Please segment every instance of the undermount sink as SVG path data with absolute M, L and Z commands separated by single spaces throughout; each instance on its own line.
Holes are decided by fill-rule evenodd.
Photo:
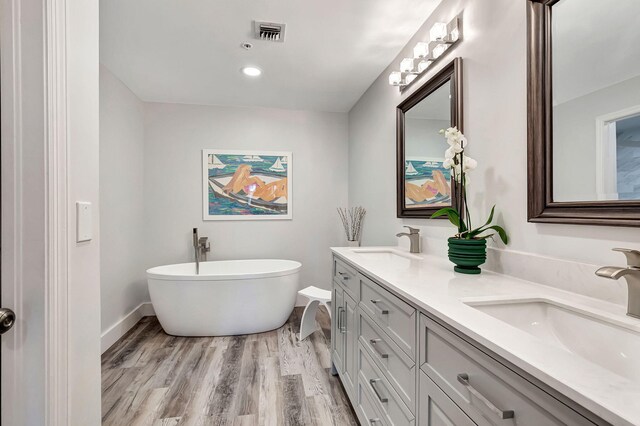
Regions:
M 618 318 L 613 314 L 597 312 L 571 306 L 549 299 L 530 299 L 485 300 L 477 301 L 463 300 L 464 303 L 478 310 L 547 342 L 563 348 L 616 374 L 636 382 L 640 382 L 640 321 L 636 324 L 626 317 Z
M 421 257 L 395 249 L 361 248 L 352 248 L 351 251 L 360 255 L 369 260 L 383 262 L 390 262 L 404 264 L 406 263 L 406 266 L 409 266 L 411 260 L 421 260 Z

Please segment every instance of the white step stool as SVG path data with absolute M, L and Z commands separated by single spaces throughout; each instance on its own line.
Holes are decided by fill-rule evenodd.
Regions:
M 330 306 L 331 302 L 331 291 L 318 288 L 314 286 L 309 286 L 299 291 L 298 294 L 309 299 L 302 316 L 300 328 L 299 340 L 303 340 L 306 338 L 316 330 L 316 322 L 315 320 L 317 309 L 320 303 L 324 304 L 330 316 L 331 316 L 331 310 Z

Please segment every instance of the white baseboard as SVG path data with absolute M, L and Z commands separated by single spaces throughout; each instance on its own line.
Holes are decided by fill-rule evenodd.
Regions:
M 154 316 L 155 312 L 150 301 L 145 303 L 142 303 L 101 335 L 101 353 L 105 352 L 134 326 L 137 324 L 140 319 L 146 316 Z

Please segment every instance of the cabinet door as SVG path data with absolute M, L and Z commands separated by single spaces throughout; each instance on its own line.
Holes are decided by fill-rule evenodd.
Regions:
M 476 424 L 423 372 L 420 373 L 419 426 L 476 426 Z
M 345 316 L 344 307 L 344 292 L 340 286 L 334 284 L 332 306 L 333 311 L 332 322 L 332 344 L 333 352 L 332 360 L 337 371 L 342 374 L 344 370 L 345 334 L 344 320 Z
M 357 303 L 346 293 L 344 293 L 344 307 L 345 311 L 344 316 L 344 322 L 343 326 L 346 330 L 345 336 L 344 365 L 344 384 L 349 393 L 353 395 L 355 391 L 355 384 L 357 375 L 356 360 L 356 356 L 358 333 L 357 326 L 356 309 Z

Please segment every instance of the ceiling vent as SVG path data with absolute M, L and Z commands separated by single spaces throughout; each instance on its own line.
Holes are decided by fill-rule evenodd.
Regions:
M 254 28 L 255 36 L 257 39 L 275 42 L 284 42 L 285 30 L 286 25 L 277 23 L 261 21 L 254 21 Z

